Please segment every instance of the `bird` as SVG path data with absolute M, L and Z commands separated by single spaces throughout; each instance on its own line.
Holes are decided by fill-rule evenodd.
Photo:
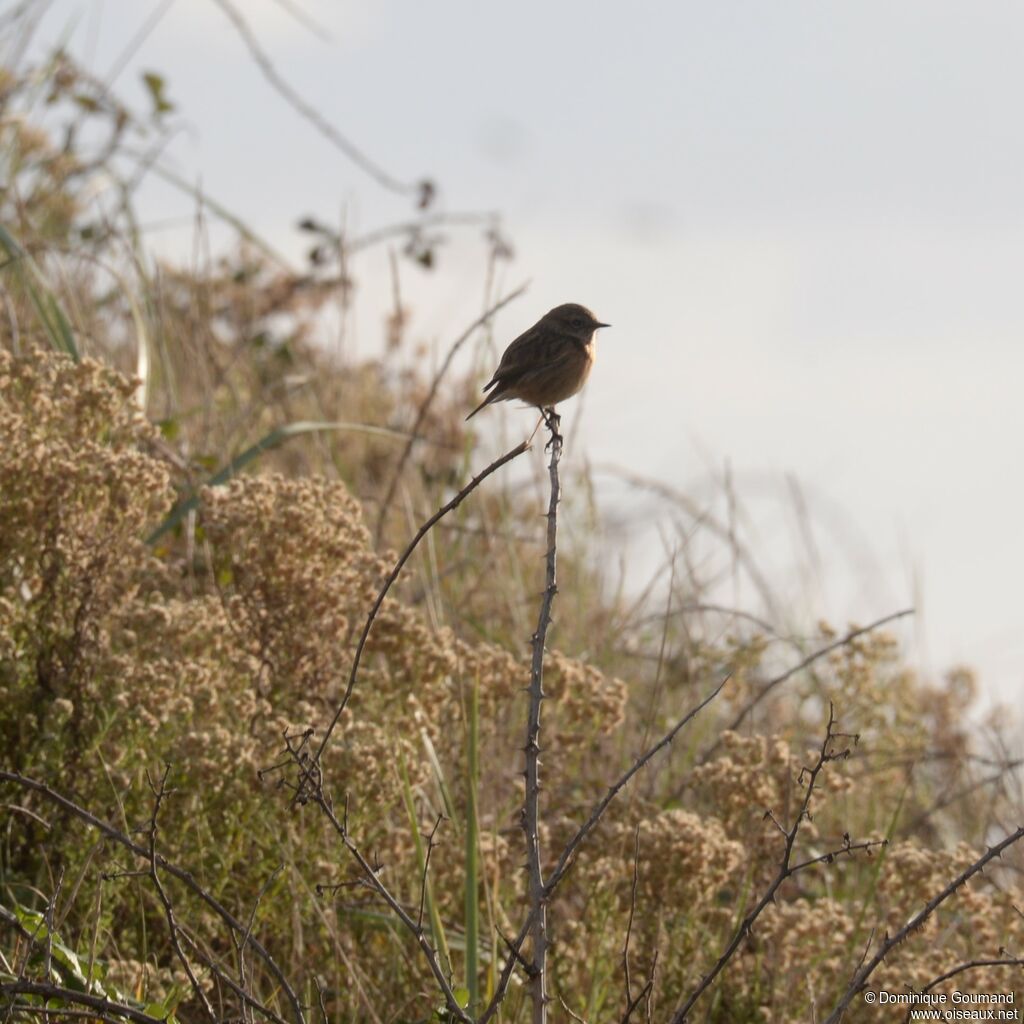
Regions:
M 611 325 L 598 321 L 588 308 L 575 303 L 566 303 L 553 308 L 531 327 L 508 345 L 493 376 L 482 390 L 492 392 L 465 419 L 470 419 L 483 408 L 497 402 L 518 399 L 545 412 L 553 409 L 556 404 L 576 394 L 586 381 L 595 359 L 594 332 Z

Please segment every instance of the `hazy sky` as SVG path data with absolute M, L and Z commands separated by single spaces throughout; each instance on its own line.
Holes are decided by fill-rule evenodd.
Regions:
M 1017 2 L 705 2 L 422 3 L 375 0 L 290 0 L 331 32 L 331 41 L 316 39 L 287 13 L 284 0 L 236 0 L 280 71 L 299 92 L 396 177 L 438 179 L 442 209 L 499 209 L 518 253 L 506 280 L 533 279 L 529 295 L 501 316 L 499 331 L 508 340 L 558 301 L 582 301 L 615 326 L 601 336 L 600 360 L 583 401 L 563 410 L 581 418 L 580 441 L 593 464 L 628 464 L 708 499 L 726 463 L 782 589 L 795 547 L 787 474 L 803 489 L 822 566 L 814 598 L 833 622 L 866 621 L 919 600 L 920 627 L 905 632 L 914 654 L 934 671 L 960 660 L 981 668 L 983 683 L 1009 697 L 1024 683 L 1024 537 L 1020 528 L 1024 481 L 1024 286 L 1024 60 L 1024 7 Z M 297 258 L 304 243 L 292 226 L 304 212 L 367 229 L 408 215 L 409 202 L 381 191 L 294 115 L 256 70 L 224 14 L 211 0 L 177 0 L 117 80 L 140 103 L 139 71 L 160 70 L 188 128 L 172 150 L 179 169 Z M 38 43 L 69 37 L 72 49 L 104 77 L 159 3 L 140 0 L 54 0 Z M 485 270 L 479 245 L 453 247 L 444 286 L 405 274 L 417 336 L 442 345 L 479 307 Z M 143 195 L 148 220 L 190 214 L 190 202 L 158 188 Z M 362 267 L 364 289 L 387 292 L 386 253 Z M 604 478 L 610 508 L 632 501 L 646 515 L 657 507 Z M 378 335 L 379 308 L 368 302 L 370 316 L 359 328 L 368 349 Z

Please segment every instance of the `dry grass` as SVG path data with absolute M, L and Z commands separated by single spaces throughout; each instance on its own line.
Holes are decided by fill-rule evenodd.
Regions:
M 248 241 L 203 273 L 134 260 L 127 194 L 95 225 L 84 197 L 92 174 L 125 175 L 120 144 L 139 122 L 63 59 L 37 84 L 22 68 L 0 72 L 4 175 L 14 185 L 0 196 L 3 223 L 39 272 L 27 281 L 5 268 L 0 354 L 0 769 L 38 778 L 128 834 L 151 820 L 154 797 L 146 776 L 173 765 L 159 823 L 159 853 L 186 868 L 261 939 L 307 1005 L 337 1021 L 428 1020 L 441 1000 L 425 962 L 311 807 L 292 809 L 278 764 L 287 740 L 328 721 L 348 674 L 354 639 L 399 547 L 482 461 L 463 422 L 472 381 L 448 378 L 435 394 L 400 331 L 382 357 L 352 364 L 324 353 L 319 309 L 344 284 L 322 263 L 292 274 Z M 588 479 L 565 479 L 567 515 L 586 527 L 562 552 L 559 605 L 545 675 L 543 843 L 551 851 L 568 841 L 617 774 L 727 672 L 732 676 L 720 699 L 611 805 L 554 898 L 549 912 L 551 1019 L 617 1020 L 649 980 L 631 1019 L 666 1019 L 714 962 L 779 868 L 781 834 L 804 799 L 803 778 L 833 701 L 841 729 L 859 736 L 849 759 L 823 770 L 797 838 L 798 861 L 859 841 L 888 838 L 885 850 L 839 858 L 787 879 L 700 1005 L 701 1019 L 725 1022 L 824 1020 L 874 937 L 894 931 L 1022 815 L 1017 767 L 999 746 L 1000 722 L 971 718 L 974 682 L 963 669 L 938 682 L 917 677 L 885 631 L 867 631 L 838 644 L 831 628 L 794 640 L 779 624 L 711 608 L 698 572 L 674 572 L 671 599 L 615 594 Z M 324 777 L 354 839 L 403 907 L 442 930 L 455 982 L 465 983 L 467 833 L 478 834 L 479 985 L 485 999 L 524 913 L 521 750 L 543 540 L 534 488 L 496 477 L 432 532 L 376 621 L 354 697 L 323 760 Z M 172 948 L 162 905 L 131 859 L 37 791 L 3 787 L 0 903 L 22 922 L 0 917 L 0 979 L 46 976 L 37 912 L 110 990 L 191 1021 L 203 1015 Z M 1012 958 L 1022 950 L 1020 860 L 968 883 L 887 959 L 872 982 L 902 992 L 970 960 Z M 259 960 L 247 964 L 230 929 L 185 885 L 164 882 L 191 940 L 187 956 L 241 976 L 270 1010 L 288 1017 L 287 1000 Z M 54 109 L 97 121 L 109 134 L 98 155 L 62 147 L 50 127 Z M 263 451 L 224 486 L 204 486 L 216 471 L 287 423 L 335 423 Z M 1020 966 L 981 966 L 945 985 L 978 991 L 1019 990 Z M 223 1019 L 253 1014 L 209 968 L 202 982 Z M 64 314 L 81 359 L 60 350 L 59 322 L 42 314 L 33 287 Z M 504 1022 L 529 1019 L 523 985 L 513 982 L 499 1016 Z M 193 496 L 195 505 L 152 545 L 144 543 L 172 508 Z M 443 813 L 429 856 L 430 900 L 423 886 L 422 842 Z M 853 1019 L 891 1021 L 894 1011 L 857 1002 Z M 466 762 L 470 726 L 479 729 L 479 781 Z M 393 488 L 406 432 L 422 436 Z M 36 120 L 45 88 L 56 95 L 46 122 Z M 808 667 L 775 686 L 786 668 L 807 658 Z

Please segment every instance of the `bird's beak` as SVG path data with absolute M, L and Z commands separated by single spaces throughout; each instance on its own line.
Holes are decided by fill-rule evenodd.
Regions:
M 595 330 L 612 326 L 611 324 L 605 323 L 595 323 L 594 328 Z

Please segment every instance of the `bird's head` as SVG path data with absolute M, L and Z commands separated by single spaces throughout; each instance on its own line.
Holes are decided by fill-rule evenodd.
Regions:
M 573 303 L 568 303 L 556 307 L 548 312 L 543 319 L 560 333 L 568 335 L 587 343 L 597 329 L 610 326 L 597 320 L 595 316 L 584 306 Z

